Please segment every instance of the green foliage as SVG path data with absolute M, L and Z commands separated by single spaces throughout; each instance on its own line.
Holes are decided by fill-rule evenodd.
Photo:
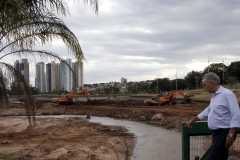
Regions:
M 32 96 L 33 95 L 38 95 L 39 93 L 39 89 L 34 87 L 31 87 Z
M 235 61 L 237 62 L 230 62 L 232 63 L 228 66 L 227 71 L 229 75 L 229 76 L 236 77 L 239 82 L 240 80 L 240 61 Z
M 104 88 L 104 93 L 106 94 L 110 94 L 110 93 L 114 94 L 118 94 L 119 92 L 119 88 L 115 86 L 107 86 L 109 87 Z
M 236 77 L 229 76 L 227 80 L 228 85 L 229 83 L 230 89 L 231 89 L 233 85 L 234 85 L 238 83 L 238 81 Z
M 23 90 L 22 90 L 18 87 L 17 83 L 11 83 L 10 88 L 9 92 L 8 90 L 9 95 L 23 95 Z
M 139 84 L 135 83 L 128 83 L 127 86 L 127 88 L 130 94 L 136 94 L 137 92 L 137 85 Z
M 177 79 L 177 90 L 185 90 L 187 87 L 185 80 L 186 79 Z M 175 84 L 175 88 L 172 90 L 175 90 L 176 86 Z
M 200 72 L 196 71 L 192 71 L 188 73 L 187 74 L 184 78 L 186 83 L 187 88 L 190 89 L 195 89 L 199 87 L 200 86 L 201 86 L 202 79 L 202 75 L 203 75 L 201 71 Z
M 217 74 L 219 76 L 221 84 L 223 84 L 223 78 L 224 76 L 224 79 L 226 79 L 228 77 L 228 73 L 226 72 L 225 72 L 228 68 L 225 64 L 221 63 L 214 63 L 210 65 L 209 66 L 209 72 L 213 72 Z M 207 72 L 208 74 L 208 68 L 206 68 L 203 70 L 203 74 L 204 76 Z M 226 81 L 224 80 L 224 82 Z
M 186 89 L 185 79 L 177 79 L 177 83 L 176 84 L 176 80 L 171 80 L 168 78 L 159 78 L 152 81 L 137 82 L 133 83 L 134 82 L 129 82 L 127 85 L 127 89 L 130 94 L 144 94 L 148 93 L 152 94 L 156 93 L 155 94 L 168 91 L 175 90 L 177 84 L 177 89 L 180 90 Z

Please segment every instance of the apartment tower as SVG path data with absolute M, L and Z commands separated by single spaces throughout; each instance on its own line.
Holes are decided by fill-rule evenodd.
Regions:
M 43 65 L 46 65 L 42 62 L 38 62 L 36 65 L 36 71 L 35 84 L 35 88 L 38 88 L 40 92 L 44 92 L 46 91 L 45 78 L 45 66 Z
M 29 73 L 29 63 L 27 59 L 22 59 L 22 62 L 19 63 L 19 62 L 17 59 L 14 63 L 14 68 L 20 72 L 24 77 L 25 81 L 30 84 Z

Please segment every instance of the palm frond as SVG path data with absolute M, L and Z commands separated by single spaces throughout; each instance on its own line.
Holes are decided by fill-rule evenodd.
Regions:
M 44 21 L 37 21 L 23 25 L 24 24 L 19 24 L 19 26 L 13 26 L 8 32 L 4 34 L 0 34 L 0 39 L 2 42 L 0 45 L 1 47 L 0 52 L 9 47 L 14 50 L 17 47 L 23 48 L 27 48 L 32 47 L 39 43 L 44 44 L 50 43 L 54 38 L 59 38 L 63 40 L 63 41 L 70 50 L 74 55 L 76 59 L 81 60 L 84 58 L 82 50 L 79 42 L 77 38 L 61 20 L 55 17 L 52 17 L 48 15 L 49 16 L 42 20 Z
M 34 125 L 35 121 L 35 104 L 32 95 L 30 87 L 27 81 L 25 80 L 23 75 L 17 70 L 12 66 L 9 64 L 2 62 L 0 62 L 0 68 L 2 72 L 4 70 L 11 74 L 10 76 L 14 77 L 13 78 L 17 83 L 18 86 L 22 91 L 23 89 L 24 95 L 23 97 L 25 101 L 25 111 L 28 117 L 30 126 L 31 125 Z
M 1 55 L 0 60 L 1 60 L 6 56 L 13 54 L 20 56 L 25 54 L 34 56 L 38 55 L 44 57 L 51 57 L 56 58 L 67 65 L 71 70 L 74 73 L 72 69 L 65 60 L 61 58 L 56 54 L 49 52 L 51 51 L 36 50 L 35 48 L 37 44 L 45 45 L 51 42 L 56 38 L 61 38 L 70 51 L 75 55 L 76 59 L 80 61 L 84 58 L 83 53 L 81 47 L 77 38 L 69 29 L 63 22 L 59 17 L 58 19 L 59 14 L 65 16 L 68 11 L 67 3 L 63 0 L 0 0 L 0 53 Z M 22 89 L 24 93 L 26 108 L 25 108 L 29 121 L 30 126 L 35 123 L 35 112 L 34 110 L 35 106 L 29 84 L 25 80 L 22 74 L 9 64 L 2 62 L 0 62 L 0 88 L 2 85 L 3 92 L 0 92 L 0 97 L 3 93 L 6 89 L 4 83 L 4 76 L 3 71 L 9 72 L 13 79 L 16 83 L 20 91 Z M 94 10 L 97 15 L 98 11 L 98 0 L 81 0 L 86 4 L 90 3 Z M 74 84 L 76 84 L 76 76 L 74 76 Z
M 7 90 L 6 87 L 7 87 L 5 83 L 3 82 L 6 81 L 6 77 L 3 73 L 3 70 L 0 69 L 0 102 L 4 96 L 7 107 L 8 105 L 9 107 L 9 102 L 7 94 Z

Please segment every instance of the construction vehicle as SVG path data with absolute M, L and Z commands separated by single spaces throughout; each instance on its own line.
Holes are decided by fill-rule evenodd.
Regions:
M 114 94 L 109 94 L 106 100 L 106 101 L 110 101 L 110 99 L 111 97 L 117 101 L 118 102 L 120 102 L 120 99 Z
M 119 104 L 124 104 L 124 105 L 128 103 L 126 100 L 120 100 L 120 98 L 119 98 L 114 94 L 109 94 L 106 100 L 104 101 L 108 102 L 112 102 L 110 103 L 115 102 Z M 114 99 L 116 100 L 111 100 L 111 98 Z
M 144 104 L 151 105 L 159 105 L 172 104 L 176 104 L 177 100 L 176 102 L 176 95 L 179 95 L 183 97 L 183 99 L 182 103 L 184 103 L 191 102 L 191 98 L 190 97 L 194 96 L 192 95 L 188 96 L 187 94 L 186 96 L 182 90 L 175 90 L 177 91 L 172 91 L 168 94 L 164 96 L 163 95 L 159 95 L 154 98 L 144 100 Z
M 57 103 L 60 104 L 70 104 L 70 106 L 73 102 L 73 100 L 72 96 L 79 93 L 84 93 L 87 99 L 88 100 L 89 100 L 89 96 L 88 92 L 86 88 L 78 90 L 76 90 L 72 91 L 64 97 L 61 97 L 57 99 Z
M 151 106 L 155 105 L 158 106 L 159 104 L 156 98 L 158 97 L 154 97 L 149 99 L 144 100 L 144 104 Z

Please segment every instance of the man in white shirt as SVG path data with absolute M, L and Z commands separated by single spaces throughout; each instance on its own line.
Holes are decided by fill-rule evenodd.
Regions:
M 212 132 L 212 136 L 213 144 L 209 156 L 209 160 L 228 160 L 228 149 L 233 143 L 236 137 L 236 128 L 240 126 L 240 111 L 238 103 L 236 96 L 232 91 L 221 86 L 219 77 L 213 72 L 209 72 L 204 76 L 202 81 L 204 85 L 206 90 L 210 93 L 212 93 L 212 96 L 210 104 L 207 108 L 195 117 L 188 121 L 185 127 L 192 128 L 193 122 L 208 119 L 208 127 Z

